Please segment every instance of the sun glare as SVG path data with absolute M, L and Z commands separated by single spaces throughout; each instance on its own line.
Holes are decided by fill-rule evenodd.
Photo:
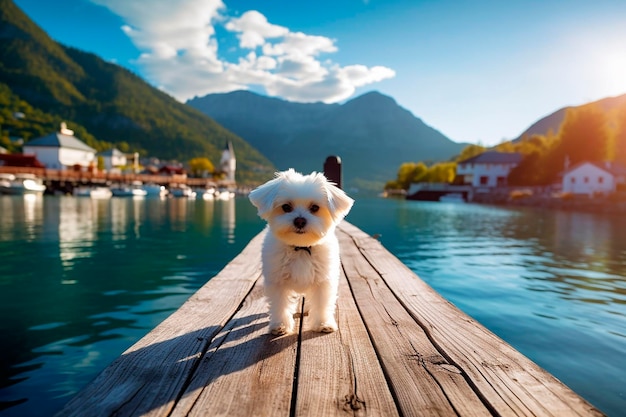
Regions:
M 626 94 L 626 32 L 620 27 L 608 26 L 604 28 L 598 28 L 594 31 L 581 31 L 567 37 L 565 42 L 555 45 L 557 52 L 555 59 L 562 61 L 565 78 L 574 83 L 574 87 L 585 95 L 588 101 L 601 98 Z
M 605 54 L 604 59 L 601 59 L 602 62 L 598 62 L 599 69 L 601 74 L 604 79 L 606 88 L 611 91 L 615 92 L 615 94 L 622 94 L 626 93 L 626 55 L 623 51 L 617 50 L 613 50 Z

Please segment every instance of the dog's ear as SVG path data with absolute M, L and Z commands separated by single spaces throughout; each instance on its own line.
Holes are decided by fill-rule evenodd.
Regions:
M 258 215 L 262 218 L 266 220 L 272 209 L 281 184 L 283 180 L 283 176 L 280 175 L 280 173 L 276 173 L 276 178 L 267 182 L 250 192 L 249 198 L 252 203 L 258 210 Z
M 329 210 L 334 222 L 337 223 L 343 219 L 349 212 L 354 202 L 354 200 L 348 196 L 345 192 L 330 182 L 327 182 L 326 187 L 327 197 L 328 195 Z

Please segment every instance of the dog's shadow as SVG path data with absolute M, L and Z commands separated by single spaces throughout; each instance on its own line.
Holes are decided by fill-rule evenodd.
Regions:
M 212 388 L 212 383 L 221 378 L 220 386 L 233 384 L 232 389 L 240 389 L 241 379 L 237 377 L 229 378 L 233 375 L 253 367 L 257 368 L 250 375 L 262 379 L 264 370 L 270 370 L 267 377 L 273 380 L 282 376 L 287 381 L 293 381 L 297 353 L 299 334 L 295 333 L 277 336 L 268 333 L 269 323 L 269 317 L 267 313 L 246 316 L 231 320 L 213 339 L 200 360 L 198 367 L 194 371 L 184 391 L 183 398 L 188 395 L 197 396 L 199 391 L 208 391 L 203 394 L 210 395 Z
M 202 395 L 212 396 L 217 391 L 224 392 L 225 387 L 236 392 L 249 386 L 273 388 L 281 382 L 290 388 L 298 370 L 296 366 L 299 343 L 328 335 L 308 328 L 305 318 L 297 321 L 299 328 L 298 332 L 280 336 L 269 334 L 269 315 L 257 311 L 233 317 L 223 326 L 215 325 L 206 327 L 165 340 L 158 341 L 126 352 L 101 374 L 77 397 L 69 403 L 66 409 L 95 407 L 102 411 L 102 415 L 133 410 L 132 414 L 147 413 L 158 408 L 174 406 L 189 407 Z M 110 393 L 118 391 L 121 383 L 124 387 L 124 391 L 132 394 L 121 402 L 111 401 Z M 235 375 L 243 371 L 246 375 Z M 212 384 L 219 379 L 219 384 Z
M 268 333 L 269 325 L 269 317 L 267 313 L 261 313 L 232 320 L 212 341 L 192 377 L 184 395 L 191 393 L 198 394 L 196 390 L 209 390 L 203 394 L 209 395 L 212 389 L 211 384 L 218 379 L 223 379 L 220 383 L 222 391 L 224 384 L 233 384 L 232 389 L 241 389 L 241 378 L 237 377 L 229 378 L 235 374 L 253 367 L 257 369 L 248 373 L 251 377 L 261 380 L 268 378 L 274 385 L 278 378 L 284 378 L 283 382 L 291 384 L 297 370 L 296 365 L 299 344 L 306 341 L 330 335 L 313 330 L 306 322 L 306 314 L 304 320 L 298 320 L 298 326 L 294 333 L 278 336 Z M 267 373 L 264 378 L 263 372 Z

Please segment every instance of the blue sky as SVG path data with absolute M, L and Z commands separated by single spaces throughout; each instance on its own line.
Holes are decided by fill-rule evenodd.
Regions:
M 56 41 L 87 51 L 128 68 L 181 101 L 211 93 L 245 89 L 294 101 L 343 102 L 373 89 L 390 96 L 416 116 L 455 141 L 490 145 L 514 138 L 540 118 L 566 105 L 575 105 L 626 93 L 626 0 L 463 1 L 459 0 L 326 0 L 310 1 L 272 0 L 14 0 L 17 4 Z

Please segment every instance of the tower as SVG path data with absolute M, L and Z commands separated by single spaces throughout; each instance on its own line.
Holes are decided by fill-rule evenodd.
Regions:
M 234 183 L 235 182 L 236 160 L 235 155 L 231 141 L 228 141 L 223 151 L 222 156 L 220 162 L 220 171 L 225 174 L 227 180 Z

